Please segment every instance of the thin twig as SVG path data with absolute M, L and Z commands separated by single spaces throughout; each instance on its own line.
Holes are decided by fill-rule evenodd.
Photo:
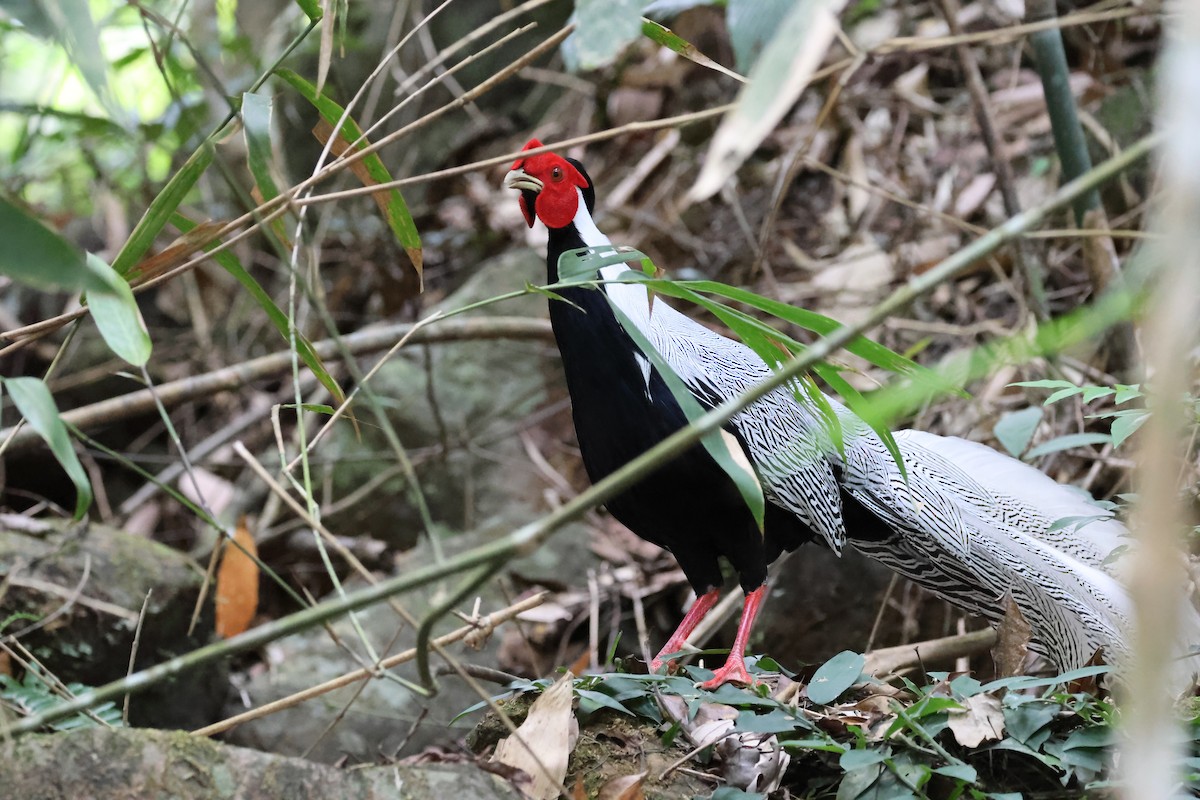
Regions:
M 194 731 L 194 735 L 211 736 L 228 730 L 240 724 L 272 714 L 356 682 L 371 678 L 375 673 L 363 667 L 319 684 Z M 435 640 L 440 648 L 459 641 L 481 628 L 489 628 L 499 626 L 544 603 L 550 593 L 541 592 L 486 616 L 482 622 L 464 626 L 442 636 Z M 382 660 L 377 667 L 381 670 L 388 670 L 415 659 L 417 649 L 411 648 Z

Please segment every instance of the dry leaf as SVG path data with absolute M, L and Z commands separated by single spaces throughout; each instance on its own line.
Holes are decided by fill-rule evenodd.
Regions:
M 239 522 L 233 540 L 247 552 L 226 541 L 221 563 L 216 576 L 215 607 L 215 627 L 218 637 L 228 638 L 244 632 L 249 626 L 257 610 L 259 585 L 259 569 L 257 564 L 248 554 L 257 555 L 256 544 L 246 525 L 244 516 Z
M 214 234 L 226 224 L 222 221 L 207 221 L 199 224 L 191 230 L 181 235 L 159 253 L 139 261 L 130 271 L 128 277 L 146 280 L 158 276 L 183 263 L 205 246 L 214 243 Z
M 633 775 L 629 775 L 612 778 L 601 787 L 597 796 L 597 800 L 645 800 L 645 796 L 642 790 L 642 786 L 647 773 L 644 771 Z
M 532 777 L 532 784 L 519 786 L 526 796 L 538 800 L 551 800 L 560 796 L 560 788 L 566 775 L 568 761 L 575 741 L 571 734 L 571 724 L 574 719 L 571 709 L 573 699 L 572 676 L 570 672 L 544 692 L 531 706 L 526 719 L 513 734 L 501 740 L 497 745 L 492 760 L 520 769 Z
M 968 748 L 975 748 L 985 741 L 993 741 L 1001 739 L 1005 728 L 1004 717 L 1000 699 L 993 694 L 975 694 L 962 701 L 963 710 L 950 710 L 948 717 L 948 726 L 959 744 Z
M 1028 647 L 1031 636 L 1031 628 L 1010 594 L 1005 596 L 1005 614 L 997 630 L 997 641 L 992 651 L 997 677 L 1009 677 L 1021 674 L 1028 651 Z

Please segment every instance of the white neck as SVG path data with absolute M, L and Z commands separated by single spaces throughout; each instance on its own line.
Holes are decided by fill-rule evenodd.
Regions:
M 578 207 L 573 219 L 574 224 L 584 244 L 589 247 L 597 247 L 611 245 L 610 240 L 596 226 L 588 210 L 581 190 L 577 188 L 578 200 Z

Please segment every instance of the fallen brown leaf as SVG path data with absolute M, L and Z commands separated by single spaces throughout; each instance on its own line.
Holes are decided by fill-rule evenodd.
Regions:
M 948 726 L 959 744 L 968 748 L 975 748 L 985 741 L 999 740 L 1003 735 L 1005 724 L 1000 699 L 993 694 L 975 694 L 962 701 L 963 710 L 951 710 L 948 715 Z
M 636 774 L 616 777 L 606 782 L 600 789 L 597 796 L 597 800 L 645 800 L 645 796 L 642 790 L 642 786 L 647 773 L 644 771 Z
M 997 640 L 992 652 L 998 677 L 1009 677 L 1021 674 L 1026 656 L 1031 635 L 1031 629 L 1011 595 L 1005 597 L 1005 614 L 997 630 Z
M 244 632 L 249 626 L 257 611 L 259 586 L 259 567 L 252 557 L 257 555 L 256 544 L 246 525 L 244 516 L 239 522 L 233 539 L 241 548 L 227 542 L 216 577 L 215 606 L 215 628 L 218 636 L 228 638 Z
M 572 686 L 573 674 L 569 673 L 544 692 L 532 705 L 525 720 L 513 734 L 501 740 L 497 745 L 492 760 L 517 768 L 531 776 L 531 784 L 518 786 L 526 796 L 535 800 L 551 800 L 560 796 L 574 742 L 571 732 L 573 691 Z

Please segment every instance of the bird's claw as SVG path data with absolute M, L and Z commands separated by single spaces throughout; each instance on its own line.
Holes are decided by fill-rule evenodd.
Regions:
M 698 687 L 709 691 L 715 690 L 725 683 L 736 683 L 752 688 L 757 682 L 750 674 L 746 668 L 743 659 L 731 659 L 715 672 L 713 678 L 697 684 Z

